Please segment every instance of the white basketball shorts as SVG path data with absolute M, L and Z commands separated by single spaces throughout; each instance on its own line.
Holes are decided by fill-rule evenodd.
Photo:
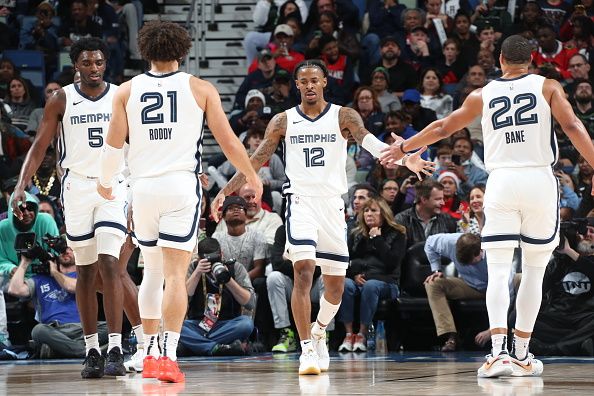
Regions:
M 119 177 L 112 190 L 115 200 L 106 200 L 97 193 L 97 178 L 90 178 L 71 171 L 67 169 L 62 179 L 62 198 L 64 209 L 66 232 L 69 246 L 73 248 L 95 244 L 95 235 L 103 232 L 114 234 L 122 238 L 122 244 L 126 234 L 126 216 L 125 212 L 126 188 L 123 177 Z
M 290 260 L 294 263 L 300 260 L 309 259 L 316 260 L 316 264 L 320 266 L 323 274 L 336 275 L 345 275 L 349 262 L 349 256 L 346 236 L 347 232 L 344 210 L 344 202 L 340 196 L 332 197 L 319 197 L 303 196 L 295 194 L 287 194 L 286 229 L 287 235 L 286 248 Z
M 487 183 L 484 201 L 485 225 L 482 231 L 482 248 L 502 248 L 521 247 L 526 250 L 553 250 L 559 244 L 559 191 L 558 182 L 550 167 L 533 167 L 529 168 L 507 168 L 497 169 L 491 172 Z
M 134 234 L 141 248 L 147 248 L 156 246 L 173 248 L 192 252 L 195 246 L 200 210 L 201 189 L 195 174 L 190 172 L 175 172 L 156 177 L 135 179 L 132 184 L 132 205 L 134 225 Z

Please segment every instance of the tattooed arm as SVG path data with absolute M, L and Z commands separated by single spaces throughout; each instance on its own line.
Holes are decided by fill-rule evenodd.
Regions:
M 250 158 L 251 164 L 256 172 L 268 161 L 277 148 L 280 141 L 286 134 L 287 120 L 285 112 L 275 115 L 269 123 L 266 129 L 264 138 L 258 148 Z M 218 211 L 224 200 L 225 196 L 229 195 L 239 189 L 246 181 L 245 177 L 243 173 L 237 172 L 221 190 L 215 198 L 211 206 L 211 211 L 214 219 L 218 221 Z

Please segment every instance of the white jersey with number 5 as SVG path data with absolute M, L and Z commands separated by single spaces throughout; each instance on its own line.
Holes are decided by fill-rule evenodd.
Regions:
M 502 168 L 535 167 L 551 166 L 556 162 L 558 150 L 557 143 L 552 124 L 551 108 L 542 93 L 545 78 L 537 75 L 528 74 L 517 78 L 511 79 L 498 78 L 486 85 L 482 90 L 483 107 L 482 116 L 482 126 L 485 151 L 485 163 L 487 170 Z
M 128 121 L 130 149 L 128 155 L 128 164 L 132 179 L 160 176 L 167 173 L 180 171 L 197 172 L 200 167 L 204 112 L 197 104 L 190 86 L 191 75 L 180 71 L 163 75 L 153 75 L 148 72 L 134 77 L 131 81 L 130 95 L 126 107 Z
M 347 140 L 342 136 L 339 125 L 339 113 L 341 106 L 329 103 L 318 117 L 311 119 L 300 110 L 299 105 L 286 111 L 287 123 L 285 141 L 285 172 L 288 180 L 283 187 L 283 193 L 307 196 L 332 196 L 341 195 L 347 192 L 346 162 L 347 156 Z
M 91 98 L 82 92 L 76 83 L 63 87 L 66 98 L 65 110 L 61 124 L 59 141 L 58 146 L 60 154 L 59 164 L 62 168 L 70 170 L 78 174 L 89 177 L 99 177 L 99 157 L 107 133 L 112 112 L 112 100 L 117 87 L 107 82 L 105 90 L 99 97 Z

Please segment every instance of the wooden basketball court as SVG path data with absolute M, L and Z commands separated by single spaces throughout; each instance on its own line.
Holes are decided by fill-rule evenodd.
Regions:
M 394 353 L 383 356 L 350 353 L 346 354 L 332 354 L 329 373 L 318 376 L 297 376 L 298 353 L 281 356 L 266 354 L 253 357 L 235 358 L 200 358 L 180 359 L 181 365 L 186 374 L 186 384 L 165 384 L 153 379 L 144 379 L 138 374 L 130 374 L 124 377 L 107 377 L 95 380 L 82 380 L 80 376 L 81 362 L 76 360 L 51 360 L 4 362 L 0 363 L 0 394 L 7 395 L 156 395 L 189 395 L 193 394 L 230 395 L 293 395 L 297 394 L 318 395 L 483 395 L 594 395 L 594 358 L 544 358 L 544 374 L 542 378 L 519 378 L 477 379 L 476 370 L 483 360 L 483 356 L 475 353 L 434 354 Z

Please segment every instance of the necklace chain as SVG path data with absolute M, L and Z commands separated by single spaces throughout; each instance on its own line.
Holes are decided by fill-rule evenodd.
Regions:
M 37 175 L 38 174 L 33 175 L 33 180 L 34 184 L 36 187 L 40 192 L 40 194 L 47 196 L 53 186 L 55 179 L 56 172 L 57 171 L 53 170 L 51 175 L 48 179 L 47 183 L 44 188 L 41 186 L 41 182 Z

